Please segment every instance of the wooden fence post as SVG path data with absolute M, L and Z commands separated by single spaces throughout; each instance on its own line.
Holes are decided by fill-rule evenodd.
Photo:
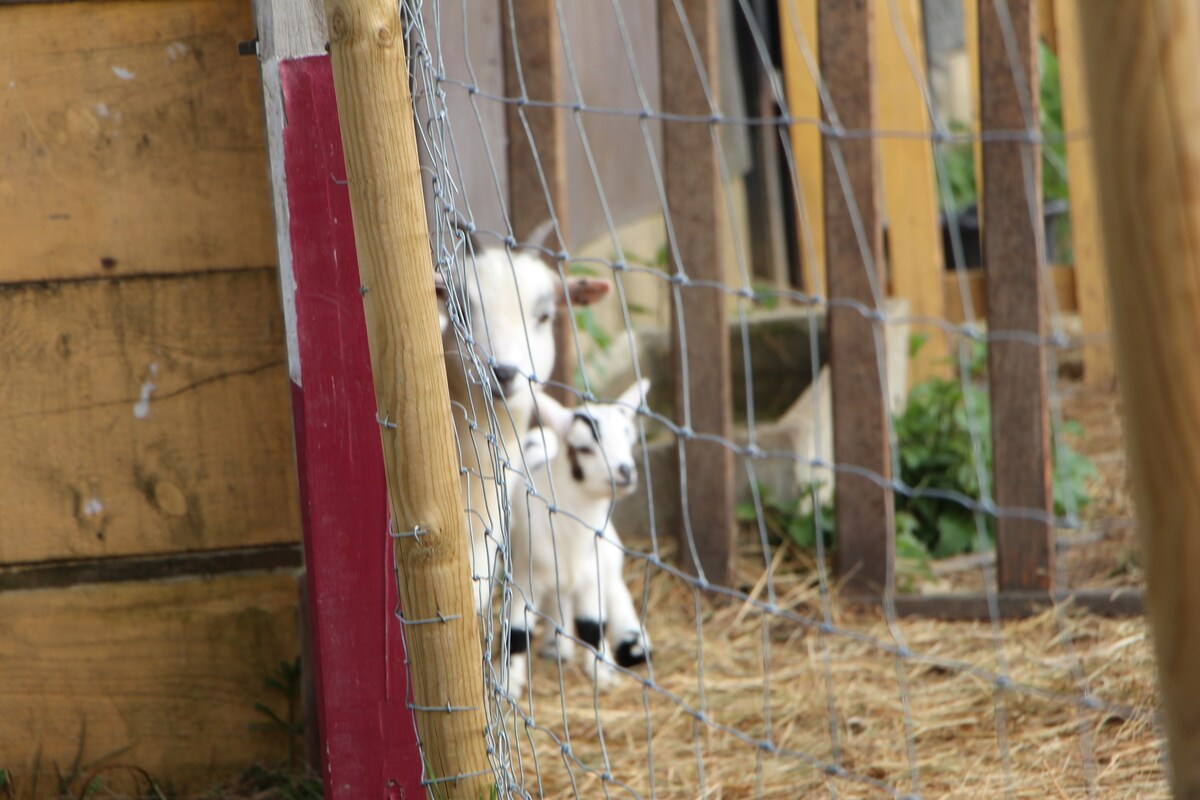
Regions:
M 663 143 L 667 209 L 674 236 L 669 244 L 672 272 L 694 281 L 724 282 L 721 200 L 714 125 L 705 121 L 663 121 Z M 672 356 L 674 365 L 676 422 L 695 432 L 729 441 L 733 432 L 729 338 L 726 321 L 726 293 L 717 287 L 673 286 L 672 323 Z M 686 563 L 713 584 L 726 584 L 731 577 L 735 548 L 733 453 L 725 444 L 686 437 L 680 436 L 681 472 L 686 475 L 686 490 L 681 492 L 682 511 L 681 554 Z M 682 20 L 673 0 L 658 0 L 663 107 L 665 113 L 707 116 L 715 112 L 708 97 L 717 93 L 717 41 L 715 0 L 678 0 Z M 687 33 L 693 35 L 699 57 L 694 56 Z
M 1200 694 L 1195 677 L 1200 657 L 1200 582 L 1195 578 L 1200 548 L 1200 372 L 1195 367 L 1200 338 L 1200 212 L 1196 199 L 1200 186 L 1200 10 L 1192 0 L 1161 0 L 1133 3 L 1122 0 L 1077 0 L 1091 112 L 1103 237 L 1130 468 L 1147 572 L 1147 606 L 1154 635 L 1175 798 L 1200 798 Z
M 999 507 L 1044 513 L 1045 519 L 1001 515 L 996 521 L 998 576 L 1001 591 L 1048 591 L 1053 589 L 1055 544 L 1052 511 L 1049 423 L 1045 345 L 1045 308 L 1037 238 L 1042 222 L 1040 146 L 1034 142 L 998 138 L 983 143 L 985 225 L 984 230 L 988 334 L 1024 334 L 1030 340 L 989 339 L 988 360 L 992 420 L 994 496 Z M 983 0 L 979 10 L 979 31 L 981 124 L 984 134 L 1039 133 L 1036 11 L 1034 0 Z M 1016 42 L 1008 42 L 1008 24 Z
M 344 149 L 390 502 L 401 605 L 408 620 L 439 622 L 406 626 L 405 635 L 410 661 L 413 708 L 426 762 L 427 779 L 434 781 L 435 794 L 457 797 L 486 797 L 493 784 L 486 748 L 481 645 L 470 580 L 469 553 L 437 314 L 401 18 L 397 4 L 388 0 L 326 0 L 330 48 Z
M 544 246 L 566 251 L 569 239 L 567 168 L 564 111 L 559 107 L 510 104 L 507 111 L 509 200 L 508 209 L 514 235 L 520 243 L 554 213 L 562 239 L 550 236 Z M 561 48 L 555 0 L 499 0 L 504 28 L 503 41 L 505 56 L 505 93 L 508 97 L 555 103 L 562 102 L 561 69 Z M 573 318 L 563 312 L 556 320 L 556 360 L 551 380 L 569 387 L 573 384 L 576 355 Z M 576 394 L 558 386 L 549 386 L 546 392 L 565 404 L 573 404 Z
M 872 136 L 844 138 L 826 134 L 823 161 L 827 283 L 831 301 L 851 301 L 871 309 L 881 309 L 885 285 L 882 256 L 878 144 Z M 882 323 L 866 317 L 859 308 L 840 305 L 829 310 L 830 357 L 832 377 L 834 455 L 838 466 L 863 470 L 886 482 L 891 480 L 888 395 L 882 383 L 884 357 Z M 826 122 L 842 130 L 869 131 L 876 130 L 874 22 L 873 3 L 868 0 L 819 0 L 820 70 L 836 115 L 825 109 Z M 891 592 L 894 578 L 894 500 L 891 488 L 863 475 L 840 470 L 836 484 L 837 570 L 858 593 L 879 594 Z

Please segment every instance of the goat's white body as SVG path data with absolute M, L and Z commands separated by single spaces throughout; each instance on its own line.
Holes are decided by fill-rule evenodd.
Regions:
M 443 327 L 443 348 L 461 467 L 461 481 L 468 519 L 477 611 L 484 612 L 491 597 L 492 580 L 511 492 L 505 473 L 506 459 L 520 471 L 520 438 L 528 430 L 534 410 L 534 396 L 528 378 L 547 379 L 556 359 L 552 320 L 560 287 L 554 274 L 536 257 L 492 248 L 479 251 L 458 277 L 459 282 L 448 294 L 458 325 Z M 503 365 L 514 370 L 513 387 L 507 396 L 494 394 L 493 365 Z
M 601 627 L 596 654 L 588 653 L 586 663 L 597 682 L 606 683 L 612 676 L 611 651 L 615 644 L 643 660 L 650 644 L 623 576 L 624 549 L 611 519 L 614 496 L 613 486 L 598 485 L 593 475 L 588 481 L 574 474 L 568 444 L 559 441 L 553 432 L 539 428 L 527 440 L 528 461 L 534 462 L 540 448 L 540 437 L 545 436 L 545 462 L 531 466 L 527 480 L 519 482 L 513 499 L 511 575 L 514 589 L 509 614 L 510 630 L 525 632 L 525 642 L 541 618 L 550 624 L 543 652 L 567 660 L 573 654 L 573 624 L 579 620 L 594 621 Z M 510 695 L 519 698 L 525 687 L 529 668 L 527 650 L 511 655 L 505 678 Z M 631 458 L 625 443 L 625 458 Z

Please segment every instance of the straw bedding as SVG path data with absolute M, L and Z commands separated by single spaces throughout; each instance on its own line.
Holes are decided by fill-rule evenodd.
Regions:
M 1161 740 L 1153 718 L 1155 699 L 1153 651 L 1143 619 L 1101 619 L 1067 605 L 1021 621 L 953 623 L 906 618 L 890 629 L 882 613 L 842 608 L 835 597 L 823 602 L 811 556 L 783 546 L 771 558 L 776 606 L 819 621 L 827 612 L 833 633 L 766 616 L 748 604 L 699 601 L 687 583 L 657 570 L 647 586 L 648 626 L 655 644 L 652 667 L 621 675 L 613 689 L 596 694 L 580 667 L 535 659 L 531 696 L 521 704 L 536 722 L 530 728 L 515 714 L 509 720 L 507 738 L 532 796 L 569 797 L 745 798 L 864 797 L 917 794 L 923 797 L 1167 797 Z M 1109 531 L 1086 547 L 1068 550 L 1063 561 L 1074 585 L 1136 585 L 1139 580 L 1131 526 L 1111 523 L 1130 517 L 1112 395 L 1078 392 L 1065 397 L 1066 414 L 1081 419 L 1090 434 L 1081 447 L 1097 461 L 1100 474 L 1089 527 Z M 739 565 L 742 585 L 759 600 L 767 601 L 763 556 L 748 546 Z M 644 569 L 633 563 L 629 572 L 635 597 L 641 598 Z M 1013 686 L 997 690 L 997 674 L 1007 674 Z M 912 654 L 903 660 L 892 654 L 902 644 Z

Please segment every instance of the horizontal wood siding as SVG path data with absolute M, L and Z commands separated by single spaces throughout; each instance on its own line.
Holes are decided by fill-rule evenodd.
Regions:
M 0 286 L 0 422 L 0 484 L 6 487 L 0 502 L 0 563 L 242 547 L 299 540 L 299 529 L 286 372 L 276 278 L 272 270 L 257 270 L 161 279 Z
M 260 267 L 275 264 L 273 224 L 266 170 L 259 69 L 255 59 L 238 56 L 237 42 L 255 37 L 249 2 L 174 0 L 168 3 L 102 2 L 0 6 L 0 282 L 65 279 Z
M 57 589 L 0 592 L 0 761 L 15 782 L 16 796 L 29 800 L 57 797 L 55 767 L 67 774 L 82 740 L 82 764 L 121 751 L 103 763 L 134 764 L 188 797 L 234 776 L 251 763 L 277 764 L 286 752 L 285 736 L 256 729 L 268 719 L 253 706 L 261 701 L 285 717 L 285 697 L 264 687 L 264 680 L 298 653 L 295 609 L 296 581 L 288 571 L 152 582 L 132 582 Z M 31 793 L 35 767 L 40 757 L 37 795 Z M 121 775 L 107 772 L 104 779 L 120 787 Z

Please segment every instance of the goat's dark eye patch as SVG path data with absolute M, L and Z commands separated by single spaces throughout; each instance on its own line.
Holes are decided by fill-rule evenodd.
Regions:
M 574 419 L 583 421 L 587 423 L 592 436 L 596 443 L 600 443 L 600 427 L 599 420 L 583 411 L 577 411 L 574 415 Z

